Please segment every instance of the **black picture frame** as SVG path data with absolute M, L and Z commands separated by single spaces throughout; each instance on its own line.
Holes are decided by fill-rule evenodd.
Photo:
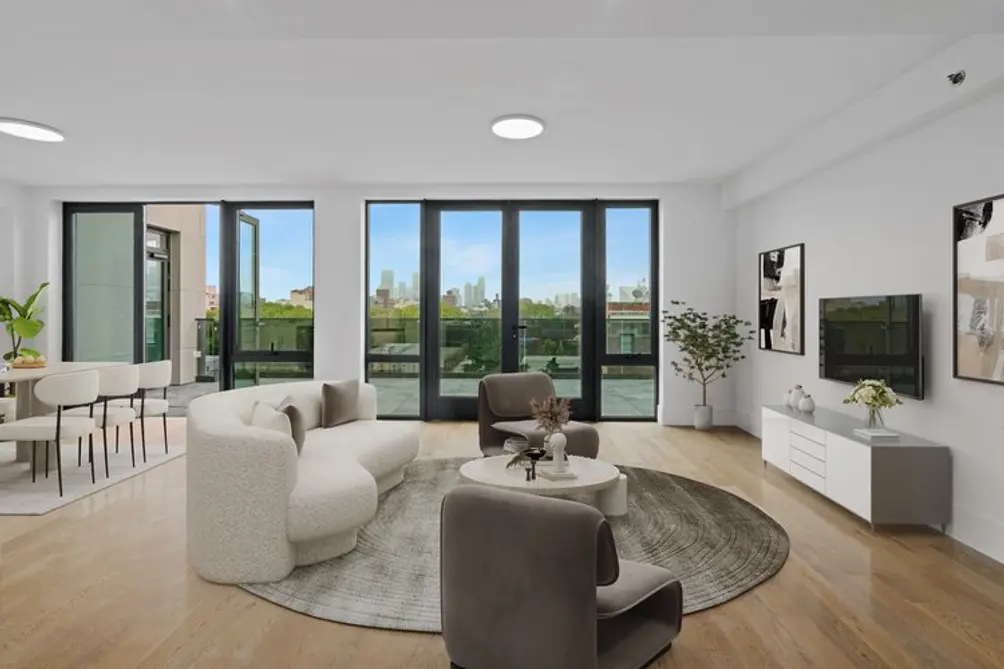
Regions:
M 805 355 L 805 287 L 806 267 L 805 244 L 799 243 L 759 252 L 757 267 L 757 285 L 758 297 L 757 328 L 758 348 L 762 350 L 797 355 Z M 796 301 L 787 303 L 787 307 L 779 315 L 777 310 L 781 302 L 781 272 L 785 265 L 790 267 L 794 264 L 797 269 L 795 280 L 798 294 Z M 787 318 L 792 308 L 796 308 L 797 312 L 792 320 Z M 779 329 L 775 324 L 780 316 L 783 323 Z M 776 285 L 772 288 L 768 285 L 772 280 Z M 797 327 L 797 333 L 791 334 L 793 327 Z M 776 341 L 780 332 L 783 339 Z M 790 271 L 786 279 L 792 280 Z M 777 297 L 770 293 L 777 292 Z
M 952 330 L 952 360 L 953 378 L 996 385 L 1004 385 L 1004 325 L 991 326 L 992 321 L 1004 324 L 1004 231 L 994 234 L 990 221 L 1004 218 L 1004 193 L 956 205 L 952 217 L 952 308 L 954 324 Z M 997 268 L 990 267 L 979 273 L 980 279 L 971 278 L 977 268 L 972 265 L 980 261 L 987 263 L 999 263 L 999 279 L 989 278 Z M 960 263 L 960 247 L 966 244 L 965 260 Z M 997 356 L 988 356 L 995 349 Z M 964 332 L 961 323 L 966 323 Z

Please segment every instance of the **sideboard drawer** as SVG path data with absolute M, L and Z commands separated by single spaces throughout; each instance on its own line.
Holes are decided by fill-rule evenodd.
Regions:
M 795 478 L 822 494 L 826 495 L 826 486 L 825 479 L 818 474 L 807 469 L 793 460 L 790 463 L 790 474 Z
M 796 463 L 818 475 L 825 477 L 826 471 L 824 462 L 794 447 L 790 452 L 790 463 Z
M 790 441 L 790 446 L 796 449 L 804 452 L 818 460 L 826 461 L 826 446 L 793 433 L 789 435 Z
M 790 423 L 790 431 L 818 444 L 826 444 L 825 432 L 821 429 L 811 425 L 802 422 L 796 419 L 792 419 Z

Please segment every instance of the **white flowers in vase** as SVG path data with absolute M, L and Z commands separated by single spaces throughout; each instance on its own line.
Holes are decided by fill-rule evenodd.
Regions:
M 867 428 L 875 428 L 885 424 L 881 413 L 882 409 L 889 409 L 902 404 L 902 402 L 891 388 L 889 388 L 883 380 L 868 379 L 859 381 L 852 392 L 843 400 L 843 404 L 854 404 L 865 407 L 868 411 L 867 420 Z

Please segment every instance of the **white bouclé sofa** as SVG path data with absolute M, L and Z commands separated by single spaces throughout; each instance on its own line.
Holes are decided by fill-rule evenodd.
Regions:
M 272 582 L 286 577 L 295 566 L 311 564 L 347 553 L 356 546 L 357 530 L 375 516 L 379 495 L 402 481 L 405 466 L 417 457 L 419 446 L 418 423 L 376 420 L 376 388 L 367 384 L 359 384 L 358 420 L 322 430 L 321 426 L 322 380 L 255 386 L 208 395 L 192 401 L 187 413 L 187 517 L 188 551 L 196 572 L 205 579 L 221 583 Z M 303 410 L 307 437 L 299 455 L 292 437 L 280 432 L 248 424 L 256 401 L 277 405 L 292 396 Z

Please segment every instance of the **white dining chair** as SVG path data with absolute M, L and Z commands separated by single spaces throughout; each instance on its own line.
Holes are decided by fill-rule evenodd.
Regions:
M 34 395 L 40 403 L 57 408 L 55 414 L 29 417 L 0 424 L 0 441 L 32 441 L 32 481 L 36 481 L 37 442 L 45 443 L 46 462 L 45 473 L 47 479 L 49 470 L 49 441 L 54 443 L 60 497 L 63 493 L 60 440 L 66 438 L 79 438 L 91 434 L 96 426 L 95 420 L 87 416 L 64 416 L 66 407 L 74 407 L 93 403 L 98 398 L 98 374 L 95 370 L 49 376 L 35 382 Z
M 169 452 L 166 416 L 169 409 L 169 403 L 167 399 L 167 389 L 171 384 L 172 364 L 170 360 L 138 364 L 139 372 L 139 388 L 137 393 L 133 398 L 112 400 L 112 405 L 131 407 L 136 411 L 140 426 L 142 447 L 143 462 L 146 463 L 145 418 L 161 416 L 164 435 L 165 454 Z M 162 389 L 163 398 L 150 397 L 149 392 Z M 130 437 L 132 438 L 133 423 L 130 423 Z
M 118 365 L 97 369 L 99 395 L 96 402 L 86 407 L 79 407 L 66 410 L 63 415 L 91 417 L 102 430 L 106 479 L 110 477 L 108 457 L 108 440 L 107 427 L 112 426 L 118 427 L 132 423 L 138 417 L 136 412 L 132 407 L 110 404 L 115 400 L 132 397 L 137 393 L 139 385 L 139 369 L 137 365 Z M 94 472 L 93 433 L 88 436 L 88 448 L 92 482 L 96 482 Z M 78 441 L 78 466 L 82 465 L 82 436 Z M 135 450 L 133 442 L 132 449 L 133 466 L 135 466 Z M 116 449 L 118 445 L 118 432 L 116 432 Z

